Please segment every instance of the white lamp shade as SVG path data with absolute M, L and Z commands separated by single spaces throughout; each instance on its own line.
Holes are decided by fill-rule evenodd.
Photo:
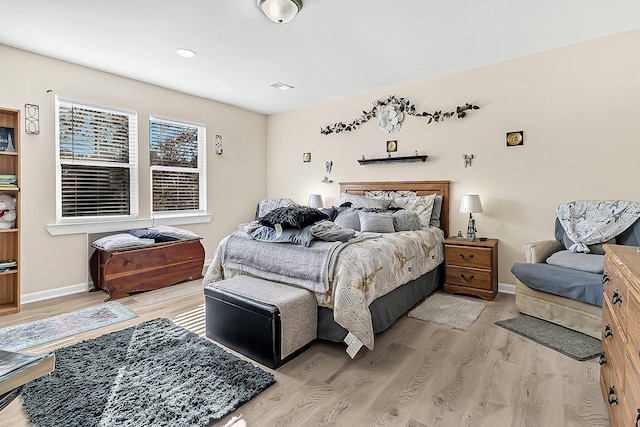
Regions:
M 322 196 L 318 194 L 311 194 L 309 198 L 308 205 L 310 207 L 319 209 L 323 207 L 323 203 Z
M 459 210 L 460 213 L 482 213 L 483 211 L 479 195 L 467 195 L 462 196 L 460 205 Z
M 302 0 L 257 0 L 258 5 L 264 14 L 272 21 L 276 23 L 286 23 L 290 21 L 295 17 L 302 7 Z

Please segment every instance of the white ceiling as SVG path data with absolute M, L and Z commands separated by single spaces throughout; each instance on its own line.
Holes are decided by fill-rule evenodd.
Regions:
M 305 0 L 301 13 L 289 24 L 274 24 L 261 13 L 253 0 L 0 0 L 0 43 L 265 114 L 287 111 L 405 82 L 446 74 L 640 28 L 640 2 L 636 0 L 414 0 Z M 177 47 L 197 51 L 197 57 L 188 60 L 174 54 Z M 268 86 L 276 80 L 293 86 L 295 90 L 281 91 Z

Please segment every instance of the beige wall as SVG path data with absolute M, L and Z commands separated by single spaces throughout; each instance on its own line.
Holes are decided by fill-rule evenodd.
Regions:
M 466 231 L 467 215 L 456 212 L 463 193 L 478 193 L 481 197 L 485 213 L 476 215 L 479 235 L 499 238 L 499 282 L 514 284 L 510 266 L 522 259 L 521 246 L 528 241 L 552 238 L 556 204 L 576 199 L 623 199 L 640 201 L 638 166 L 640 151 L 638 118 L 640 87 L 640 30 L 569 47 L 441 77 L 414 82 L 268 117 L 267 192 L 269 197 L 289 196 L 305 204 L 310 193 L 322 193 L 326 205 L 336 204 L 339 197 L 337 183 L 341 181 L 412 180 L 451 179 L 451 232 Z M 372 100 L 385 98 L 391 94 L 410 99 L 420 111 L 446 109 L 469 101 L 482 107 L 461 120 L 427 124 L 424 118 L 406 117 L 401 130 L 393 135 L 381 134 L 374 119 L 350 133 L 320 135 L 319 128 L 340 121 L 350 121 L 371 107 Z M 364 155 L 368 158 L 385 157 L 385 142 L 389 139 L 398 139 L 398 155 L 428 154 L 428 162 L 360 166 L 356 161 Z M 523 129 L 525 137 L 524 146 L 506 147 L 505 132 Z M 321 184 L 326 160 L 333 160 L 332 184 Z M 472 166 L 464 169 L 462 154 L 474 154 Z M 312 152 L 312 163 L 302 163 L 302 152 Z
M 203 236 L 207 259 L 211 257 L 218 241 L 236 228 L 238 223 L 249 220 L 257 202 L 266 195 L 266 116 L 79 66 L 14 49 L 0 45 L 0 106 L 24 111 L 24 103 L 40 105 L 40 135 L 26 135 L 22 128 L 21 153 L 22 178 L 21 243 L 21 282 L 23 295 L 87 282 L 87 243 L 85 234 L 50 236 L 45 225 L 55 223 L 55 161 L 54 104 L 55 94 L 136 110 L 139 122 L 139 153 L 140 217 L 149 217 L 149 182 L 148 119 L 150 113 L 207 124 L 208 212 L 214 214 L 211 223 L 183 226 Z M 216 133 L 224 136 L 224 155 L 215 156 L 213 141 Z

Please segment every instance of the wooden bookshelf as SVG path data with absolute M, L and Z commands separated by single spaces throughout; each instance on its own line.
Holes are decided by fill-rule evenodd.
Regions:
M 16 267 L 0 272 L 0 315 L 15 313 L 20 311 L 20 212 L 20 138 L 21 134 L 20 127 L 20 110 L 0 108 L 0 128 L 8 128 L 13 129 L 12 141 L 13 151 L 7 151 L 6 146 L 0 144 L 0 175 L 16 175 L 16 185 L 0 185 L 0 195 L 10 195 L 16 199 L 16 222 L 14 228 L 0 230 L 0 261 L 12 259 L 16 261 Z

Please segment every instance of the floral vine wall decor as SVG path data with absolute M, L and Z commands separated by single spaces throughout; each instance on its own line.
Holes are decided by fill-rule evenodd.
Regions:
M 389 106 L 383 110 L 378 121 L 380 129 L 383 133 L 396 133 L 400 128 L 400 124 L 405 114 L 418 117 L 424 117 L 428 118 L 428 123 L 443 121 L 455 115 L 459 118 L 465 117 L 467 110 L 476 110 L 480 108 L 479 106 L 467 103 L 444 112 L 440 110 L 432 113 L 426 112 L 417 112 L 414 104 L 404 97 L 398 98 L 393 94 L 386 99 L 373 101 L 373 108 L 369 111 L 363 111 L 361 116 L 355 119 L 350 123 L 346 123 L 340 122 L 321 128 L 321 134 L 328 135 L 334 133 L 340 133 L 354 130 L 359 126 L 365 123 L 377 115 L 378 109 L 383 106 Z

